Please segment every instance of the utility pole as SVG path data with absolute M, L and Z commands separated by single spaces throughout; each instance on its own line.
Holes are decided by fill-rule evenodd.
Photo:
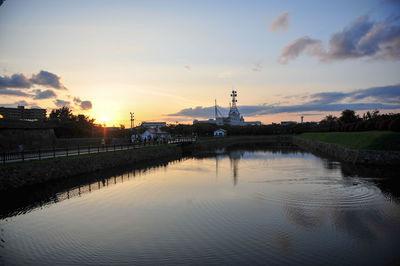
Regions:
M 130 122 L 131 120 L 131 132 L 134 126 L 134 113 L 132 112 L 130 112 L 131 117 Z

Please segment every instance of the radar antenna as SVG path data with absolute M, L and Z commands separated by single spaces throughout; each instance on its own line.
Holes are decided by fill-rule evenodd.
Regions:
M 218 117 L 222 117 L 222 115 L 218 108 L 217 102 L 215 98 L 215 119 L 220 118 Z

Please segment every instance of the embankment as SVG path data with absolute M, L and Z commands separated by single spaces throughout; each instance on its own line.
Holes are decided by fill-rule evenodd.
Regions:
M 151 146 L 139 149 L 95 154 L 72 157 L 65 157 L 40 161 L 30 161 L 0 166 L 0 191 L 3 190 L 42 183 L 53 180 L 57 180 L 93 172 L 101 170 L 135 164 L 152 163 L 156 164 L 161 160 L 175 160 L 181 158 L 186 155 L 202 155 L 214 153 L 216 148 L 224 148 L 245 147 L 251 145 L 256 145 L 259 143 L 266 144 L 271 147 L 276 147 L 293 146 L 290 141 L 291 137 L 275 136 L 251 136 L 249 137 L 209 138 L 187 145 L 173 145 Z
M 97 171 L 126 165 L 151 161 L 157 162 L 162 159 L 167 159 L 174 160 L 182 157 L 182 147 L 175 145 L 165 145 L 161 146 L 151 146 L 140 149 L 124 151 L 94 154 L 85 156 L 65 157 L 40 161 L 32 161 L 1 166 L 0 169 L 0 191 L 3 190 L 25 186 L 41 183 L 48 181 L 66 178 L 78 175 Z
M 48 181 L 57 180 L 117 167 L 147 163 L 152 163 L 156 164 L 161 161 L 176 160 L 188 155 L 197 156 L 205 156 L 215 154 L 216 149 L 255 148 L 260 146 L 274 148 L 288 148 L 299 147 L 307 151 L 334 158 L 340 161 L 356 164 L 385 165 L 400 165 L 400 152 L 368 150 L 357 150 L 349 149 L 339 145 L 295 137 L 285 136 L 248 136 L 244 137 L 214 138 L 202 139 L 196 143 L 185 145 L 171 145 L 151 146 L 133 150 L 121 151 L 77 156 L 68 158 L 64 157 L 39 161 L 31 161 L 0 166 L 0 191 L 20 187 L 43 183 Z
M 307 151 L 337 159 L 338 160 L 344 162 L 355 164 L 364 164 L 386 166 L 395 166 L 400 164 L 400 151 L 389 151 L 354 149 L 350 149 L 337 144 L 332 143 L 328 143 L 315 140 L 301 138 L 297 137 L 293 137 L 292 140 L 293 144 Z

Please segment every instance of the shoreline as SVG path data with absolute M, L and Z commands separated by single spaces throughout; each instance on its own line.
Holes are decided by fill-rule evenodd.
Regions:
M 282 147 L 276 144 L 292 145 L 289 137 L 275 136 L 248 136 L 244 137 L 216 138 L 205 139 L 194 144 L 182 145 L 171 144 L 167 145 L 150 146 L 139 149 L 119 151 L 69 157 L 63 157 L 38 161 L 31 161 L 16 163 L 0 166 L 0 191 L 34 185 L 50 181 L 58 180 L 72 177 L 103 170 L 119 167 L 144 163 L 156 164 L 161 160 L 168 160 L 168 161 L 180 159 L 187 155 L 200 155 L 213 153 L 216 148 L 228 147 L 238 145 L 250 145 L 250 143 L 261 143 L 270 145 L 272 147 Z
M 384 166 L 395 166 L 399 164 L 400 160 L 400 152 L 357 150 L 352 150 L 336 144 L 326 143 L 313 140 L 303 139 L 293 136 L 278 136 L 237 136 L 221 138 L 205 138 L 191 144 L 178 145 L 174 144 L 144 147 L 140 149 L 119 151 L 89 155 L 85 155 L 63 158 L 58 158 L 39 161 L 32 161 L 20 163 L 13 163 L 9 165 L 2 165 L 0 168 L 0 191 L 2 191 L 35 185 L 51 181 L 55 181 L 113 168 L 128 166 L 136 166 L 140 167 L 140 164 L 153 164 L 155 165 L 161 161 L 169 161 L 178 160 L 188 156 L 205 156 L 215 154 L 217 149 L 252 148 L 257 148 L 260 144 L 272 148 L 299 148 L 305 151 L 326 157 L 330 157 L 345 163 Z

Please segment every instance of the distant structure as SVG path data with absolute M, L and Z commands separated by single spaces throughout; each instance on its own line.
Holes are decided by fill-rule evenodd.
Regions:
M 281 125 L 293 125 L 298 123 L 295 121 L 281 121 Z
M 27 109 L 26 110 L 24 106 L 19 106 L 16 108 L 12 108 L 0 107 L 0 113 L 3 118 L 3 119 L 14 120 L 25 120 L 27 121 L 32 120 L 30 121 L 45 120 L 46 118 L 46 109 L 35 108 Z
M 301 116 L 301 123 L 305 122 L 304 121 L 304 116 Z
M 230 96 L 232 97 L 232 98 L 228 115 L 228 117 L 223 117 L 217 106 L 216 99 L 215 102 L 215 119 L 203 120 L 204 121 L 194 120 L 193 123 L 194 124 L 209 123 L 219 125 L 219 126 L 226 125 L 238 126 L 253 125 L 261 125 L 261 121 L 251 121 L 245 122 L 243 116 L 241 116 L 236 104 L 237 102 L 237 91 L 233 90 Z
M 166 122 L 142 122 L 141 125 L 142 127 L 149 128 L 154 128 L 158 129 L 164 127 L 166 127 Z

